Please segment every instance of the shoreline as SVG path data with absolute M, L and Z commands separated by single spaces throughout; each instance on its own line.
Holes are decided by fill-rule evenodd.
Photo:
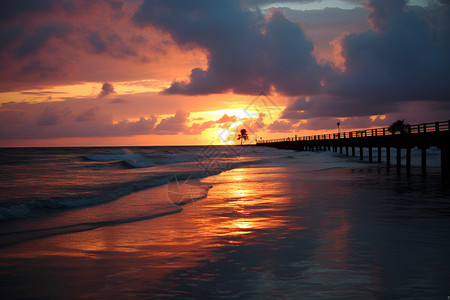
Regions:
M 201 184 L 211 187 L 206 198 L 183 207 L 182 212 L 153 219 L 102 227 L 82 232 L 58 235 L 28 242 L 0 250 L 2 293 L 9 298 L 32 297 L 60 298 L 63 294 L 72 299 L 86 297 L 99 299 L 136 297 L 185 299 L 190 298 L 234 298 L 243 299 L 265 297 L 269 299 L 326 298 L 364 299 L 418 297 L 437 297 L 450 292 L 446 284 L 450 278 L 449 266 L 442 263 L 450 250 L 450 244 L 447 240 L 450 211 L 449 188 L 433 176 L 423 177 L 418 174 L 409 175 L 342 160 L 337 157 L 294 152 L 282 159 L 254 166 L 237 168 L 200 180 Z M 158 186 L 148 195 L 160 200 L 167 191 Z

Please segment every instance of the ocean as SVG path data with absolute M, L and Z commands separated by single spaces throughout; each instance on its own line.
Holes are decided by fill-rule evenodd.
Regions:
M 144 298 L 151 299 L 444 299 L 450 295 L 450 189 L 449 180 L 440 174 L 438 149 L 429 149 L 426 175 L 420 168 L 420 151 L 414 150 L 412 169 L 395 168 L 395 154 L 391 166 L 344 157 L 332 152 L 300 152 L 253 146 L 185 146 L 178 147 L 20 148 L 0 149 L 0 292 L 8 299 L 22 298 L 71 299 L 87 298 L 104 299 Z
M 140 147 L 118 148 L 28 148 L 2 149 L 0 159 L 1 173 L 0 220 L 24 218 L 34 215 L 48 209 L 62 209 L 82 207 L 112 201 L 130 193 L 178 180 L 183 182 L 189 178 L 200 178 L 210 176 L 247 163 L 261 161 L 264 157 L 264 153 L 269 153 L 264 149 L 254 148 L 250 151 L 243 152 L 236 147 L 222 146 L 210 146 L 208 147 Z

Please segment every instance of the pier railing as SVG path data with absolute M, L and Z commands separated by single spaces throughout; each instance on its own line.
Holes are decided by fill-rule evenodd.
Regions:
M 435 132 L 446 131 L 450 131 L 450 120 L 438 122 L 425 123 L 410 125 L 405 126 L 404 130 L 400 132 L 394 132 L 388 131 L 389 127 L 378 128 L 361 130 L 337 133 L 333 133 L 327 134 L 306 136 L 296 137 L 298 136 L 277 139 L 263 140 L 258 140 L 257 144 L 298 141 L 326 140 L 345 139 L 367 137 L 386 136 L 390 135 L 407 134 L 415 134 Z

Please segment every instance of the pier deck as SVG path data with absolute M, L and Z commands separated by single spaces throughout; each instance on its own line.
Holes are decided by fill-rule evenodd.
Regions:
M 363 160 L 363 148 L 368 148 L 368 158 L 369 162 L 373 162 L 374 158 L 372 154 L 372 148 L 378 148 L 376 160 L 379 164 L 382 162 L 381 150 L 384 148 L 386 152 L 385 162 L 390 165 L 390 148 L 396 148 L 396 163 L 399 168 L 401 165 L 401 153 L 402 149 L 406 149 L 406 167 L 411 167 L 411 149 L 416 147 L 421 149 L 421 163 L 422 171 L 426 173 L 426 150 L 432 146 L 440 148 L 441 154 L 441 165 L 442 173 L 446 175 L 450 174 L 450 120 L 440 122 L 426 123 L 411 125 L 407 125 L 403 134 L 399 132 L 395 133 L 389 132 L 388 127 L 345 132 L 339 133 L 287 138 L 257 141 L 257 146 L 266 146 L 284 149 L 291 149 L 299 151 L 308 151 L 321 150 L 339 152 L 343 155 L 350 156 L 355 156 L 355 148 L 360 148 L 360 159 Z

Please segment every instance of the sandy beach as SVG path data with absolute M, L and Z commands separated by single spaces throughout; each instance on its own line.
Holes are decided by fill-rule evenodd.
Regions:
M 184 205 L 181 212 L 151 219 L 96 228 L 75 233 L 60 234 L 19 243 L 0 250 L 2 293 L 6 298 L 89 299 L 121 299 L 133 297 L 148 299 L 331 299 L 440 299 L 449 293 L 448 255 L 450 251 L 448 187 L 431 175 L 425 178 L 356 163 L 351 167 L 338 166 L 345 160 L 325 154 L 300 153 L 287 157 L 280 163 L 269 163 L 227 171 L 215 176 L 188 182 L 193 186 L 212 185 L 207 198 Z M 144 199 L 161 199 L 161 205 L 173 205 L 167 195 L 168 186 L 160 186 L 128 195 L 138 202 Z M 81 209 L 58 214 L 55 218 L 75 218 Z M 93 215 L 113 204 L 109 203 L 89 208 Z M 334 160 L 335 168 L 320 168 L 329 160 Z

